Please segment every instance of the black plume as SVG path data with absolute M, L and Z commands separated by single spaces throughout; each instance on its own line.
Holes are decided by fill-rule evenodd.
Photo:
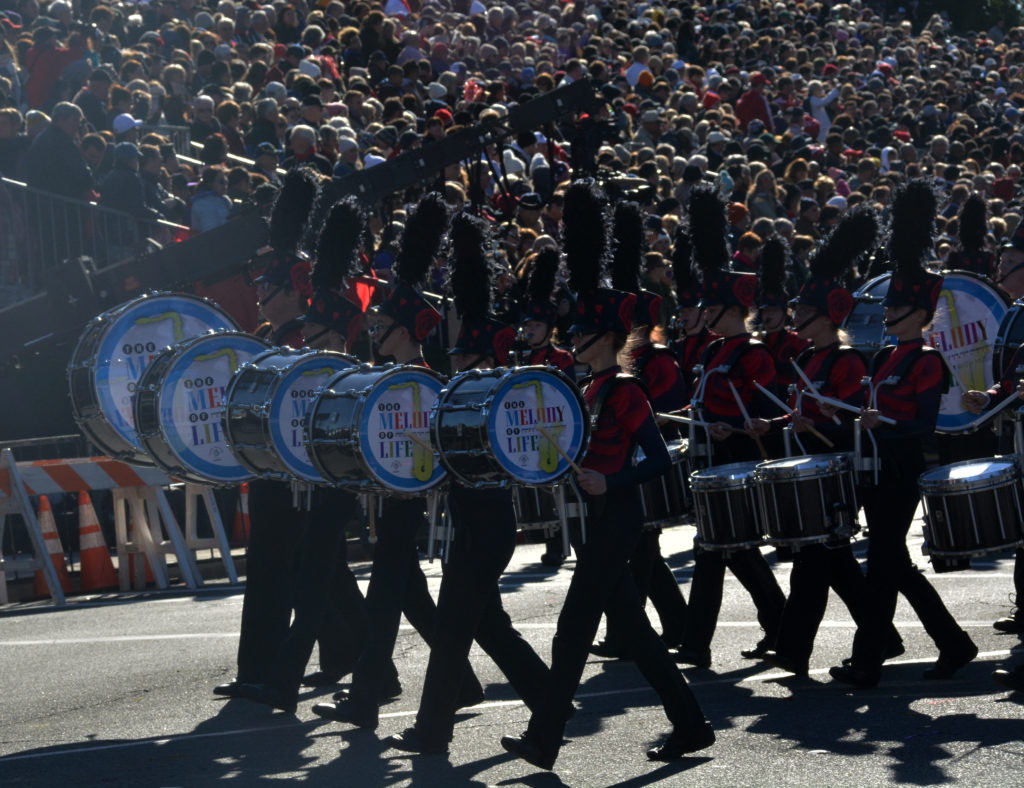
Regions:
M 692 265 L 692 247 L 687 230 L 680 224 L 676 230 L 672 255 L 672 265 L 674 285 L 677 293 L 688 290 L 696 278 Z
M 634 293 L 639 291 L 639 281 L 644 245 L 644 235 L 643 218 L 638 204 L 631 202 L 618 202 L 614 208 L 612 235 L 615 243 L 611 266 L 611 284 L 614 289 Z
M 297 251 L 309 218 L 310 212 L 316 199 L 319 186 L 316 177 L 304 167 L 288 171 L 271 213 L 269 235 L 270 244 L 276 251 L 284 253 Z
M 815 277 L 842 280 L 858 258 L 865 253 L 873 249 L 877 241 L 879 229 L 878 217 L 874 210 L 866 206 L 857 206 L 843 217 L 838 225 L 814 254 L 809 263 L 810 272 Z
M 933 244 L 937 201 L 931 185 L 923 179 L 914 179 L 897 191 L 892 204 L 892 228 L 888 246 L 889 256 L 898 272 L 912 279 L 924 269 L 926 256 L 930 254 Z
M 569 286 L 577 294 L 595 290 L 599 285 L 608 244 L 604 212 L 605 198 L 603 192 L 590 180 L 577 180 L 566 190 L 563 209 L 563 243 L 569 277 Z
M 697 185 L 691 191 L 688 203 L 690 241 L 696 263 L 705 272 L 721 270 L 726 268 L 730 258 L 727 242 L 728 230 L 725 207 L 715 188 L 709 185 Z
M 559 256 L 557 251 L 549 246 L 538 253 L 534 260 L 527 287 L 529 300 L 533 302 L 543 303 L 549 301 L 554 290 L 557 271 L 559 263 Z
M 420 286 L 424 283 L 428 273 L 438 254 L 449 220 L 448 208 L 440 193 L 433 192 L 424 196 L 408 215 L 393 270 L 399 280 L 415 288 Z
M 973 252 L 983 249 L 987 232 L 987 207 L 983 198 L 976 193 L 972 193 L 968 198 L 959 215 L 959 239 L 964 250 Z
M 783 292 L 789 253 L 789 249 L 784 239 L 773 233 L 765 242 L 759 258 L 758 270 L 759 278 L 758 284 L 762 293 L 778 294 Z
M 367 219 L 354 196 L 349 196 L 334 203 L 329 212 L 318 240 L 316 261 L 312 269 L 311 280 L 314 288 L 339 289 L 345 286 L 346 277 L 359 273 L 356 258 L 366 230 Z
M 452 221 L 450 231 L 452 250 L 449 262 L 451 287 L 457 312 L 463 320 L 484 320 L 488 315 L 492 297 L 490 272 L 485 251 L 488 233 L 484 221 L 466 212 L 460 212 Z

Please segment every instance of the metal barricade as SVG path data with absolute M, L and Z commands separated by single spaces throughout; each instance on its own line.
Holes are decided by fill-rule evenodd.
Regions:
M 139 137 L 140 141 L 147 134 L 153 133 L 169 139 L 173 145 L 176 153 L 180 155 L 188 155 L 190 152 L 190 145 L 191 141 L 190 132 L 190 127 L 186 126 L 160 125 L 143 125 L 138 128 Z

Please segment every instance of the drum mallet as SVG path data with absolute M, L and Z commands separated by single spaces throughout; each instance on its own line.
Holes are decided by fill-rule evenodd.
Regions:
M 708 422 L 684 416 L 675 415 L 668 413 L 661 412 L 654 414 L 657 418 L 666 420 L 672 422 L 706 428 L 712 425 Z M 730 425 L 729 429 L 734 429 Z
M 434 450 L 432 445 L 427 441 L 411 432 L 405 431 L 402 436 L 416 443 L 421 447 L 433 454 Z
M 796 361 L 792 359 L 791 363 L 794 369 L 806 386 L 808 391 L 819 397 L 821 396 L 814 385 L 806 375 Z M 833 413 L 832 420 L 836 425 L 840 425 L 841 421 L 837 415 Z
M 727 380 L 728 384 L 743 418 L 745 424 L 751 424 L 752 421 L 746 408 L 732 380 Z M 763 459 L 767 461 L 769 457 L 763 444 L 760 438 L 756 434 L 753 438 L 757 445 Z
M 543 425 L 537 425 L 537 429 L 541 434 L 555 449 L 558 453 L 570 466 L 577 474 L 582 474 L 582 469 L 576 463 L 561 447 L 556 440 Z
M 771 401 L 786 413 L 793 411 L 783 402 L 758 382 L 755 380 L 755 386 Z M 807 430 L 829 448 L 834 448 L 834 443 L 819 431 L 811 425 Z

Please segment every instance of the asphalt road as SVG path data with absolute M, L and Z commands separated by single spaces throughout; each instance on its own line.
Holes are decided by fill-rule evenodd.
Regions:
M 695 757 L 667 765 L 648 762 L 643 751 L 669 729 L 654 695 L 632 663 L 590 660 L 577 696 L 578 710 L 553 774 L 542 772 L 505 754 L 497 740 L 523 730 L 528 714 L 489 659 L 474 646 L 473 663 L 487 689 L 487 700 L 461 715 L 449 756 L 412 756 L 384 748 L 382 738 L 412 724 L 429 651 L 416 634 L 404 624 L 394 656 L 406 691 L 385 709 L 375 734 L 320 720 L 309 710 L 318 693 L 305 693 L 294 717 L 240 700 L 225 701 L 210 694 L 211 687 L 232 677 L 241 604 L 239 587 L 211 587 L 197 595 L 152 594 L 75 604 L 65 611 L 30 605 L 7 607 L 0 617 L 0 785 L 176 786 L 247 785 L 293 780 L 316 786 L 515 786 L 779 785 L 821 786 L 952 783 L 1005 786 L 1024 784 L 1024 697 L 1003 692 L 988 676 L 1002 662 L 1024 659 L 1018 638 L 994 632 L 990 623 L 1010 610 L 1012 560 L 992 561 L 965 571 L 935 576 L 922 557 L 919 562 L 981 650 L 978 659 L 949 682 L 924 682 L 920 671 L 937 657 L 933 644 L 902 600 L 896 618 L 908 652 L 887 666 L 878 689 L 853 692 L 831 682 L 826 669 L 848 654 L 854 629 L 844 608 L 833 595 L 812 659 L 810 679 L 787 678 L 738 654 L 760 637 L 751 602 L 737 581 L 728 574 L 712 669 L 686 672 L 718 735 L 717 744 Z M 542 545 L 520 546 L 503 580 L 504 602 L 517 626 L 546 660 L 572 564 L 552 572 L 538 563 Z M 666 530 L 662 544 L 684 588 L 692 570 L 692 526 Z M 788 588 L 788 563 L 774 565 L 783 589 Z M 427 567 L 435 594 L 441 567 Z M 365 582 L 369 567 L 361 564 L 357 573 Z

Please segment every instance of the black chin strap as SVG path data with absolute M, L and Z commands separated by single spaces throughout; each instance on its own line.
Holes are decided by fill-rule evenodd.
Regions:
M 890 321 L 883 321 L 883 325 L 887 328 L 893 327 L 897 325 L 911 315 L 916 310 L 912 309 L 902 316 L 894 320 Z
M 282 285 L 279 285 L 264 299 L 260 302 L 260 306 L 264 306 L 270 303 L 284 288 Z
M 814 315 L 810 317 L 799 325 L 795 327 L 795 331 L 799 333 L 804 330 L 811 325 L 814 321 L 823 316 L 821 312 L 816 311 Z
M 471 370 L 476 368 L 487 358 L 487 354 L 483 354 L 477 356 L 475 360 L 469 365 L 465 367 L 461 370 L 463 372 Z
M 324 328 L 323 330 L 305 340 L 305 344 L 308 346 L 312 346 L 316 342 L 329 333 L 332 330 L 329 328 Z
M 720 320 L 724 315 L 728 309 L 728 307 L 723 307 L 719 313 L 710 323 L 706 323 L 709 329 L 713 331 Z
M 1024 262 L 1020 262 L 1003 276 L 995 280 L 995 282 L 997 285 L 1002 283 L 1019 270 L 1024 268 Z
M 574 352 L 574 355 L 578 357 L 580 353 L 584 352 L 588 349 L 607 332 L 601 332 L 596 334 L 592 339 L 588 341 Z

